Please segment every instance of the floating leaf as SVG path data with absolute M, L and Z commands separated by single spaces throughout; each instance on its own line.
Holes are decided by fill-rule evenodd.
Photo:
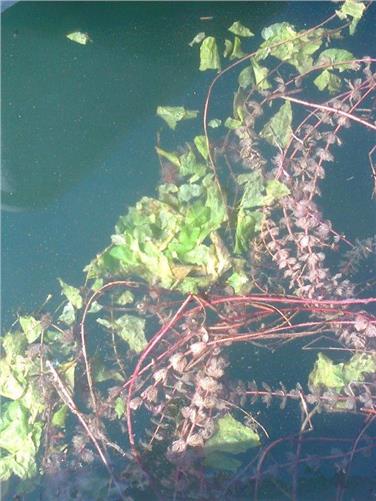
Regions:
M 125 305 L 133 303 L 135 298 L 134 299 L 134 295 L 131 291 L 127 290 L 123 292 L 119 295 L 119 296 L 115 298 L 115 303 L 119 305 Z
M 330 67 L 333 69 L 337 69 L 341 72 L 347 69 L 351 69 L 352 65 L 351 61 L 355 58 L 352 53 L 346 50 L 342 49 L 330 48 L 332 49 L 327 49 L 320 53 L 316 64 L 321 65 L 319 64 L 331 63 L 336 65 Z M 346 63 L 338 64 L 344 62 L 344 61 L 348 61 Z
M 58 280 L 62 289 L 62 294 L 65 295 L 68 300 L 72 304 L 74 308 L 78 309 L 82 309 L 83 302 L 79 289 L 76 288 L 67 284 L 61 279 L 59 278 Z
M 234 22 L 228 30 L 236 35 L 243 37 L 250 37 L 254 36 L 254 33 L 248 28 L 243 25 L 238 21 Z
M 194 137 L 194 143 L 197 149 L 204 159 L 207 160 L 209 155 L 206 136 L 202 135 Z
M 225 38 L 225 43 L 224 41 L 225 47 L 223 55 L 225 58 L 229 57 L 232 52 L 233 48 L 233 44 L 230 40 L 226 39 Z
M 213 436 L 207 440 L 204 446 L 205 463 L 215 469 L 228 469 L 229 463 L 221 461 L 218 462 L 218 458 L 226 459 L 220 455 L 225 454 L 228 460 L 235 459 L 227 454 L 238 454 L 246 452 L 248 449 L 256 447 L 260 445 L 260 439 L 257 433 L 252 430 L 238 421 L 230 414 L 227 414 L 217 420 L 217 430 Z M 230 465 L 238 467 L 237 463 L 230 462 Z
M 78 31 L 67 34 L 66 36 L 68 39 L 76 43 L 83 45 L 85 45 L 92 41 L 88 33 L 80 32 L 81 31 Z
M 218 128 L 222 123 L 223 122 L 219 119 L 213 119 L 208 122 L 208 126 L 212 128 Z
M 31 316 L 25 316 L 19 318 L 19 322 L 29 344 L 32 343 L 39 338 L 43 331 L 42 323 Z
M 292 122 L 292 111 L 290 102 L 286 101 L 280 108 L 278 112 L 269 120 L 260 133 L 260 136 L 267 140 L 271 144 L 283 148 L 287 145 L 290 139 L 292 132 L 291 124 Z
M 188 45 L 192 47 L 193 47 L 193 45 L 201 43 L 204 38 L 205 38 L 205 33 L 203 32 L 201 32 L 197 34 L 196 35 Z
M 175 153 L 166 151 L 158 147 L 154 148 L 156 149 L 157 154 L 165 158 L 171 162 L 174 165 L 179 168 L 180 167 L 180 163 L 179 156 Z
M 37 473 L 36 458 L 38 453 L 43 425 L 39 422 L 29 423 L 29 416 L 26 408 L 18 401 L 7 403 L 2 403 L 2 411 L 0 414 L 0 448 L 9 453 L 8 455 L 3 453 L 0 462 L 0 480 L 7 480 L 13 473 L 23 479 L 34 477 Z
M 349 32 L 351 36 L 355 33 L 356 27 L 363 14 L 366 7 L 364 3 L 359 1 L 351 0 L 347 0 L 342 4 L 341 9 L 335 11 L 337 15 L 341 20 L 346 19 L 349 15 L 352 19 L 351 23 L 349 27 Z
M 263 29 L 261 34 L 265 41 L 261 45 L 256 55 L 258 60 L 263 59 L 271 55 L 296 67 L 301 74 L 313 67 L 313 61 L 311 55 L 319 49 L 322 44 L 322 40 L 324 33 L 324 29 L 317 29 L 313 32 L 305 33 L 300 33 L 296 32 L 294 26 L 286 22 L 276 23 Z
M 249 243 L 252 238 L 261 230 L 262 222 L 264 217 L 261 211 L 249 211 L 241 209 L 238 212 L 236 229 L 235 236 L 235 245 L 234 250 L 235 254 L 240 254 L 247 251 L 249 248 Z
M 236 129 L 242 126 L 242 121 L 235 119 L 231 117 L 228 117 L 225 121 L 224 126 L 230 129 Z
M 246 55 L 242 50 L 241 47 L 241 40 L 238 38 L 240 37 L 235 36 L 233 46 L 232 51 L 229 57 L 230 60 L 239 59 L 240 59 Z
M 170 106 L 158 106 L 156 112 L 157 116 L 161 117 L 168 125 L 171 129 L 175 130 L 177 123 L 184 120 L 187 120 L 196 118 L 199 112 L 195 110 L 187 110 L 181 106 L 174 107 Z
M 219 54 L 216 39 L 213 37 L 207 37 L 202 41 L 200 48 L 200 65 L 199 70 L 204 71 L 210 69 L 220 70 L 221 66 Z

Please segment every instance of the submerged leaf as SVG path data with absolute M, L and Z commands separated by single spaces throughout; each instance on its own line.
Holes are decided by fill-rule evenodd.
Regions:
M 283 148 L 286 147 L 290 139 L 292 132 L 292 111 L 290 102 L 286 101 L 280 108 L 276 114 L 269 120 L 260 133 L 260 137 L 261 136 L 271 144 L 275 146 Z
M 315 78 L 314 83 L 321 92 L 327 87 L 328 92 L 332 94 L 336 93 L 340 90 L 341 86 L 341 80 L 338 76 L 326 69 Z
M 131 350 L 137 353 L 143 351 L 147 344 L 144 332 L 145 328 L 145 319 L 131 315 L 125 314 L 113 321 L 110 321 L 106 319 L 96 319 L 99 324 L 103 325 L 109 329 L 113 329 L 116 334 L 129 344 Z
M 238 454 L 246 452 L 248 449 L 256 447 L 260 445 L 260 439 L 257 433 L 252 430 L 238 421 L 230 414 L 227 414 L 217 420 L 217 430 L 213 436 L 207 440 L 204 446 L 205 462 L 212 467 L 216 469 L 229 469 L 228 466 L 231 465 L 231 470 L 236 464 L 231 460 L 236 459 L 226 454 Z M 229 459 L 230 463 L 227 462 Z

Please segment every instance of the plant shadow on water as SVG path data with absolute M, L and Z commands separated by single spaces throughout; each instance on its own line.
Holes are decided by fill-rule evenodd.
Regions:
M 376 181 L 371 135 L 376 130 L 374 113 L 375 57 L 358 55 L 349 42 L 375 14 L 372 5 L 348 0 L 336 9 L 325 3 L 316 26 L 307 27 L 302 13 L 260 29 L 245 15 L 240 17 L 241 5 L 214 8 L 223 16 L 214 24 L 196 25 L 206 30 L 188 34 L 190 59 L 198 58 L 207 97 L 193 94 L 182 103 L 154 101 L 167 77 L 163 74 L 148 105 L 157 111 L 154 125 L 136 114 L 134 138 L 158 127 L 153 163 L 159 162 L 161 175 L 155 173 L 156 190 L 150 189 L 149 176 L 139 183 L 135 175 L 127 211 L 122 210 L 112 235 L 91 253 L 91 261 L 82 253 L 85 281 L 61 272 L 60 292 L 31 313 L 27 307 L 2 337 L 0 368 L 1 417 L 0 422 L 0 476 L 9 499 L 125 500 L 160 499 L 276 500 L 283 499 L 364 499 L 375 495 L 376 346 L 374 201 Z M 108 48 L 101 42 L 100 32 L 90 28 L 90 16 L 78 18 L 65 50 L 95 59 L 95 47 L 111 55 L 121 21 L 108 21 Z M 95 143 L 90 161 L 82 154 L 82 173 L 67 177 L 57 191 L 63 191 L 79 177 L 112 139 L 104 119 L 95 136 L 88 127 L 72 146 L 72 155 L 86 134 Z M 107 166 L 86 182 L 92 188 L 102 180 L 108 197 L 123 193 L 123 184 L 107 180 Z M 109 12 L 111 5 L 72 6 L 74 12 Z M 115 120 L 110 129 L 122 133 L 130 123 L 119 126 L 110 100 L 106 113 Z M 64 195 L 78 206 L 78 185 Z M 97 83 L 86 83 L 84 68 L 78 94 L 87 86 L 99 89 Z M 134 88 L 136 105 L 146 93 L 142 86 Z M 335 204 L 332 185 L 347 194 Z M 352 178 L 363 175 L 349 198 Z M 346 164 L 348 156 L 358 165 L 356 174 Z M 96 232 L 100 233 L 103 220 L 93 218 Z M 166 8 L 152 4 L 163 20 Z M 129 7 L 112 5 L 119 15 Z M 358 213 L 363 225 L 352 229 Z M 195 16 L 211 5 L 200 4 Z M 144 148 L 145 161 L 154 148 Z M 24 35 L 13 30 L 14 40 Z M 357 157 L 350 154 L 357 144 Z

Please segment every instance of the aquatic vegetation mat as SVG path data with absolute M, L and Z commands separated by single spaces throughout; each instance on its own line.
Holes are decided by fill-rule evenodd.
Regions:
M 312 479 L 328 480 L 338 500 L 351 491 L 360 467 L 375 459 L 376 357 L 375 276 L 376 237 L 372 236 L 352 242 L 334 228 L 321 209 L 321 184 L 334 160 L 340 148 L 355 148 L 343 130 L 353 127 L 371 138 L 375 130 L 375 58 L 357 56 L 339 46 L 341 40 L 354 34 L 370 4 L 347 0 L 327 19 L 310 28 L 300 29 L 285 21 L 264 28 L 260 35 L 236 20 L 224 35 L 199 33 L 189 45 L 197 51 L 199 71 L 216 71 L 201 111 L 178 106 L 159 106 L 156 111 L 163 127 L 153 162 L 161 168 L 161 180 L 153 196 L 143 196 L 119 218 L 107 247 L 87 264 L 83 284 L 76 287 L 59 278 L 60 293 L 35 313 L 21 315 L 3 336 L 0 372 L 1 415 L 0 420 L 0 478 L 10 493 L 22 495 L 32 492 L 69 499 L 138 499 L 146 494 L 152 499 L 300 499 Z M 211 112 L 217 82 L 236 71 L 238 85 L 224 117 Z M 197 125 L 197 134 L 171 151 L 163 141 L 187 120 Z M 376 195 L 375 146 L 364 152 L 364 164 L 355 168 L 370 170 L 368 198 Z M 327 437 L 323 415 L 345 433 Z M 66 37 L 82 45 L 92 42 L 85 33 L 75 32 Z M 366 269 L 371 274 L 360 285 L 357 276 Z

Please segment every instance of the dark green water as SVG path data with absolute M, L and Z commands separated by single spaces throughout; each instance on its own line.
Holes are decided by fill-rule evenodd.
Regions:
M 288 20 L 301 29 L 323 19 L 334 9 L 330 2 L 150 2 L 21 2 L 4 13 L 2 21 L 2 204 L 6 210 L 2 214 L 2 320 L 4 328 L 13 321 L 17 312 L 25 313 L 39 307 L 50 292 L 55 293 L 57 289 L 56 276 L 78 286 L 83 279 L 82 269 L 94 255 L 106 246 L 118 215 L 145 194 L 152 194 L 159 176 L 158 161 L 154 151 L 156 134 L 163 124 L 155 115 L 157 105 L 183 105 L 191 109 L 201 109 L 207 88 L 213 75 L 198 72 L 198 48 L 189 48 L 188 43 L 198 31 L 215 33 L 238 19 L 257 33 L 265 25 Z M 323 187 L 325 210 L 338 229 L 352 238 L 376 234 L 375 202 L 370 197 L 369 171 L 364 159 L 364 150 L 369 147 L 359 133 L 358 150 L 348 159 L 339 152 Z M 370 54 L 375 45 L 375 8 L 360 25 L 356 37 L 348 42 L 347 48 L 360 55 Z M 292 360 L 279 367 L 269 368 L 265 376 L 295 380 Z M 66 39 L 65 34 L 77 30 L 89 33 L 94 42 L 83 47 Z M 189 136 L 193 124 L 182 124 L 181 134 Z M 213 16 L 213 21 L 201 21 L 200 16 Z

